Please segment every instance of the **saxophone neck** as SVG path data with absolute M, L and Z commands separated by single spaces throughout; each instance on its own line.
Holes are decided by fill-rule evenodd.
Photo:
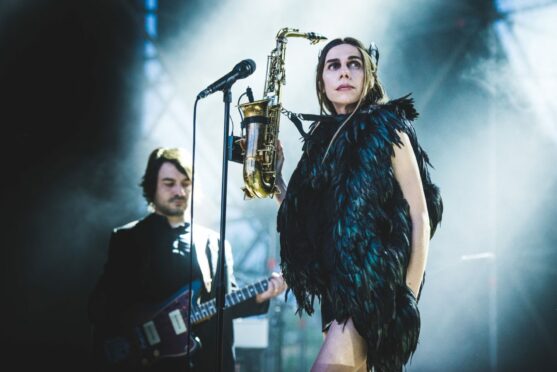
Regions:
M 280 85 L 285 84 L 285 78 L 284 67 L 287 38 L 292 37 L 305 38 L 309 40 L 311 44 L 315 44 L 327 38 L 317 33 L 312 32 L 304 33 L 294 28 L 287 28 L 287 27 L 279 30 L 276 36 L 276 46 L 268 57 L 267 65 L 267 69 L 264 92 L 265 96 L 270 96 L 274 95 L 280 97 Z
M 298 37 L 305 38 L 310 40 L 311 44 L 316 44 L 322 40 L 326 40 L 327 38 L 317 33 L 311 32 L 303 33 L 305 32 L 299 32 L 299 29 L 291 28 L 281 28 L 278 32 L 275 39 L 285 42 L 288 37 Z

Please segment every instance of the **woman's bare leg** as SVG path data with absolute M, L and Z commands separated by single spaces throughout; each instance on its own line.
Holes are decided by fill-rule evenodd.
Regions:
M 311 372 L 346 372 L 365 371 L 366 367 L 366 347 L 365 340 L 360 336 L 355 328 L 351 319 L 349 319 L 345 326 L 335 321 L 331 324 L 319 353 L 311 369 Z

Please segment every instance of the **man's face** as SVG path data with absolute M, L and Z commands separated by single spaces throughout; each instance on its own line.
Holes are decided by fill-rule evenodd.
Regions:
M 153 203 L 157 213 L 170 217 L 182 216 L 187 209 L 191 192 L 191 180 L 177 169 L 172 163 L 164 162 L 161 167 L 158 174 L 156 190 Z

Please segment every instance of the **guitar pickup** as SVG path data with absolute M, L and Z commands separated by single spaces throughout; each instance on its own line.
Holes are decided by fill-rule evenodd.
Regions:
M 160 343 L 161 340 L 156 328 L 155 324 L 152 320 L 148 322 L 143 324 L 143 329 L 145 333 L 148 342 L 151 346 Z
M 168 314 L 170 320 L 176 334 L 177 335 L 184 333 L 187 331 L 187 327 L 185 323 L 181 313 L 179 309 L 173 311 Z

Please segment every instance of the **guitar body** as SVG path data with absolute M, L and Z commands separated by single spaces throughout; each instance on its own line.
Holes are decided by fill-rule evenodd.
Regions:
M 191 286 L 188 285 L 179 290 L 166 301 L 159 305 L 135 309 L 115 327 L 95 327 L 93 337 L 93 352 L 95 361 L 103 371 L 108 370 L 136 370 L 152 365 L 161 359 L 192 355 L 202 346 L 193 334 L 188 324 L 188 318 L 191 325 L 198 324 L 211 318 L 217 311 L 215 299 L 197 305 L 197 300 L 201 286 L 200 281 L 194 281 Z M 268 278 L 230 293 L 225 296 L 224 309 L 228 308 L 254 297 L 268 289 Z
M 192 355 L 200 348 L 200 344 L 188 327 L 188 317 L 192 309 L 191 302 L 195 303 L 200 286 L 196 281 L 192 286 L 191 297 L 189 285 L 176 292 L 170 299 L 156 306 L 135 309 L 130 316 L 123 320 L 119 326 L 109 330 L 104 327 L 97 327 L 94 331 L 94 352 L 96 361 L 102 366 L 108 369 L 137 369 L 150 366 L 162 358 L 168 358 Z

